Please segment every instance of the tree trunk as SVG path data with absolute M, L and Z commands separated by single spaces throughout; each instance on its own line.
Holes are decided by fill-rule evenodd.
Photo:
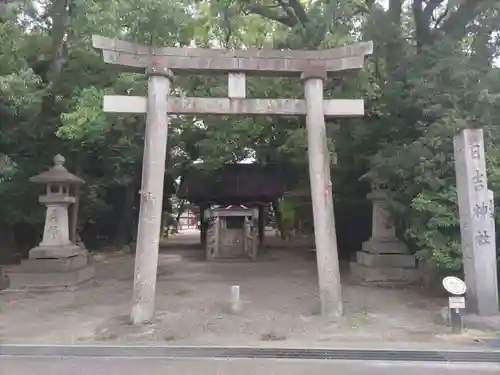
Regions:
M 264 205 L 260 204 L 258 207 L 259 212 L 258 223 L 258 227 L 259 245 L 260 247 L 264 247 L 265 243 L 265 229 L 266 221 Z
M 285 240 L 286 236 L 285 229 L 280 209 L 278 200 L 272 202 L 272 205 L 275 216 L 276 222 L 276 224 L 280 233 L 282 240 Z
M 0 264 L 12 264 L 19 263 L 21 257 L 19 253 L 17 245 L 15 240 L 14 229 L 12 226 L 0 226 Z
M 209 207 L 205 204 L 199 205 L 200 209 L 200 242 L 203 248 L 204 246 L 205 248 L 207 237 L 207 235 L 208 225 L 206 225 L 205 210 Z
M 135 182 L 130 184 L 125 187 L 125 197 L 122 208 L 115 231 L 115 237 L 113 242 L 115 246 L 122 246 L 127 244 L 134 240 L 135 237 L 134 234 L 137 230 L 136 225 L 134 228 L 134 205 L 137 191 Z
M 177 217 L 176 218 L 176 226 L 177 230 L 179 228 L 179 224 L 180 218 L 184 210 L 185 201 L 183 199 L 180 204 L 180 205 Z
M 403 0 L 390 0 L 388 13 L 390 29 L 390 33 L 387 45 L 387 57 L 386 55 L 388 77 L 392 76 L 397 72 L 400 58 L 402 54 L 403 47 L 402 40 L 402 8 Z

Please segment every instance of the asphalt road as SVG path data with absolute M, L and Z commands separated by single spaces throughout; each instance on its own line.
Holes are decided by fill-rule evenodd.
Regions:
M 12 375 L 136 375 L 140 374 L 151 375 L 267 375 L 406 375 L 475 375 L 500 374 L 500 364 L 466 363 L 461 364 L 417 362 L 396 362 L 309 360 L 241 359 L 169 359 L 147 358 L 108 358 L 62 357 L 0 357 L 0 374 Z

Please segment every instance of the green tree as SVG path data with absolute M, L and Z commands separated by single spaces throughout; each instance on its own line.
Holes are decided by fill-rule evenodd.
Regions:
M 387 182 L 393 192 L 392 206 L 405 238 L 421 258 L 439 268 L 460 270 L 452 139 L 457 130 L 467 126 L 485 126 L 490 184 L 495 191 L 500 184 L 498 135 L 500 82 L 499 69 L 493 64 L 499 53 L 500 8 L 497 0 L 390 0 L 387 7 L 374 0 L 318 0 L 309 2 L 269 0 L 225 0 L 175 2 L 171 0 L 48 0 L 40 1 L 3 1 L 0 8 L 0 248 L 12 248 L 15 239 L 31 239 L 21 247 L 28 248 L 36 243 L 44 212 L 35 199 L 38 191 L 26 181 L 47 166 L 57 152 L 66 156 L 68 168 L 87 180 L 83 193 L 80 220 L 82 235 L 88 246 L 121 245 L 133 239 L 142 164 L 144 116 L 114 115 L 102 113 L 102 97 L 107 93 L 145 95 L 146 82 L 142 74 L 119 73 L 105 64 L 91 45 L 91 35 L 97 34 L 155 45 L 241 48 L 316 49 L 330 48 L 361 40 L 374 40 L 375 50 L 358 76 L 330 78 L 325 85 L 325 97 L 365 98 L 367 114 L 363 119 L 330 121 L 327 125 L 331 154 L 337 165 L 332 171 L 339 226 L 350 215 L 356 223 L 370 218 L 365 195 L 370 186 L 357 180 L 364 174 L 376 182 Z M 203 119 L 180 116 L 171 120 L 168 144 L 167 172 L 174 180 L 195 163 L 198 168 L 213 169 L 254 156 L 258 163 L 292 161 L 299 192 L 308 192 L 307 145 L 303 120 L 289 119 L 203 117 Z M 302 97 L 303 89 L 299 80 L 250 77 L 247 92 L 252 97 Z M 182 76 L 175 80 L 174 91 L 191 96 L 226 96 L 225 77 L 203 76 Z M 311 216 L 303 198 L 291 205 L 289 217 Z M 165 199 L 165 212 L 171 212 L 174 205 Z

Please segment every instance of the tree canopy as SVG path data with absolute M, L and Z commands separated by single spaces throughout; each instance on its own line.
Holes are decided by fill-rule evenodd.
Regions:
M 228 48 L 322 49 L 370 39 L 376 48 L 359 75 L 328 79 L 325 85 L 326 97 L 366 99 L 366 116 L 360 119 L 333 121 L 327 124 L 332 161 L 333 189 L 340 221 L 353 208 L 366 217 L 365 195 L 370 186 L 358 179 L 365 174 L 370 181 L 387 183 L 393 192 L 391 206 L 400 228 L 400 234 L 424 260 L 439 268 L 461 269 L 452 139 L 457 130 L 468 126 L 485 128 L 490 188 L 500 193 L 500 71 L 497 64 L 500 48 L 500 2 L 496 0 L 310 0 L 220 0 L 202 1 L 180 0 L 4 0 L 0 2 L 0 248 L 28 247 L 36 243 L 43 215 L 36 198 L 38 191 L 27 183 L 28 178 L 44 169 L 58 152 L 66 157 L 68 169 L 86 179 L 79 220 L 82 236 L 89 247 L 130 242 L 137 210 L 145 119 L 141 116 L 105 114 L 102 110 L 103 94 L 145 95 L 144 75 L 118 72 L 105 64 L 90 43 L 93 34 L 162 46 Z M 168 143 L 167 172 L 174 180 L 194 166 L 210 170 L 251 157 L 261 164 L 276 162 L 294 163 L 299 189 L 308 190 L 305 129 L 301 119 L 206 117 L 202 119 L 179 116 L 171 120 Z M 249 97 L 302 97 L 303 89 L 299 80 L 251 77 L 248 82 Z M 191 96 L 226 96 L 226 82 L 222 76 L 183 76 L 176 79 L 173 89 Z M 311 198 L 288 198 L 287 209 L 310 213 L 307 203 Z M 164 210 L 172 210 L 168 199 Z

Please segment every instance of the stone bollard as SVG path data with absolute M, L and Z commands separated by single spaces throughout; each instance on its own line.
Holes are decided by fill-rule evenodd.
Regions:
M 240 297 L 240 286 L 236 285 L 235 285 L 231 287 L 230 306 L 231 313 L 236 314 L 240 313 L 242 309 L 242 307 Z

